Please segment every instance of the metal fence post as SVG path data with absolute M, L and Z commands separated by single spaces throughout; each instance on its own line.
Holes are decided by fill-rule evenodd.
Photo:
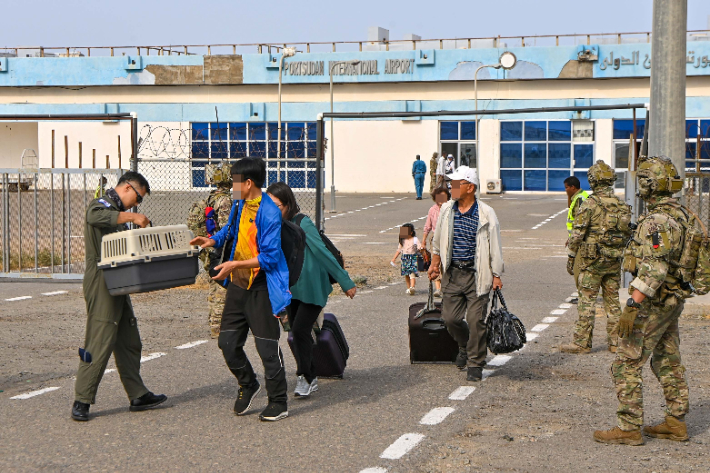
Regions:
M 323 195 L 324 181 L 322 173 L 323 171 L 323 165 L 322 165 L 324 154 L 323 150 L 324 128 L 324 122 L 322 117 L 319 117 L 316 123 L 316 201 L 315 216 L 318 227 L 318 229 L 322 231 L 324 230 Z

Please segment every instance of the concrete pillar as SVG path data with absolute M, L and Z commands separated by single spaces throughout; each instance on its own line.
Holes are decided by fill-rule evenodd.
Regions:
M 478 143 L 479 149 L 477 150 L 479 178 L 482 189 L 482 193 L 485 193 L 485 188 L 487 180 L 492 179 L 498 179 L 500 175 L 500 120 L 494 119 L 481 119 L 479 122 L 479 139 Z
M 685 141 L 686 56 L 687 13 L 687 0 L 653 0 L 652 56 L 651 65 L 651 88 L 649 128 L 649 156 L 665 155 L 671 158 L 682 177 L 684 177 Z

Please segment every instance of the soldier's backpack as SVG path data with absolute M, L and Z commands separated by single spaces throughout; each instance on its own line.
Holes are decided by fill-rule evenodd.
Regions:
M 632 234 L 631 222 L 632 218 L 631 210 L 630 206 L 615 196 L 601 196 L 592 194 L 589 198 L 593 199 L 604 211 L 603 214 L 598 237 L 598 241 L 603 249 L 602 253 L 611 253 L 606 255 L 610 257 L 617 258 L 622 256 L 623 249 L 627 244 Z
M 194 202 L 190 208 L 187 223 L 189 229 L 197 236 L 211 236 L 219 230 L 216 217 L 216 213 L 213 207 L 211 196 L 206 199 Z
M 710 239 L 706 228 L 701 219 L 693 212 L 689 209 L 682 207 L 686 212 L 690 214 L 687 225 L 685 227 L 685 234 L 680 258 L 678 262 L 678 268 L 682 280 L 691 284 L 696 295 L 703 295 L 710 292 Z M 700 226 L 700 230 L 695 226 L 696 222 Z

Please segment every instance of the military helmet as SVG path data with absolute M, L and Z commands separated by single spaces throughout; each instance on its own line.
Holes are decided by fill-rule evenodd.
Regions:
M 210 184 L 220 186 L 232 186 L 231 168 L 227 162 L 222 162 L 216 165 L 212 164 L 206 165 L 205 169 L 207 181 Z
M 647 197 L 653 194 L 670 195 L 680 191 L 683 187 L 683 181 L 680 177 L 676 168 L 669 157 L 663 156 L 657 156 L 655 157 L 640 157 L 639 161 L 637 174 L 639 186 L 639 195 L 642 197 Z
M 591 187 L 604 186 L 611 186 L 615 182 L 617 178 L 616 174 L 612 168 L 602 160 L 598 160 L 594 165 L 589 168 L 587 174 L 589 183 Z

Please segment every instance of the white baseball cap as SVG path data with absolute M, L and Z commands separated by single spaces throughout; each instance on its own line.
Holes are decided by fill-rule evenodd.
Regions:
M 479 181 L 478 174 L 476 169 L 461 165 L 449 176 L 449 180 L 464 180 L 470 183 L 475 185 L 477 191 L 479 188 Z

